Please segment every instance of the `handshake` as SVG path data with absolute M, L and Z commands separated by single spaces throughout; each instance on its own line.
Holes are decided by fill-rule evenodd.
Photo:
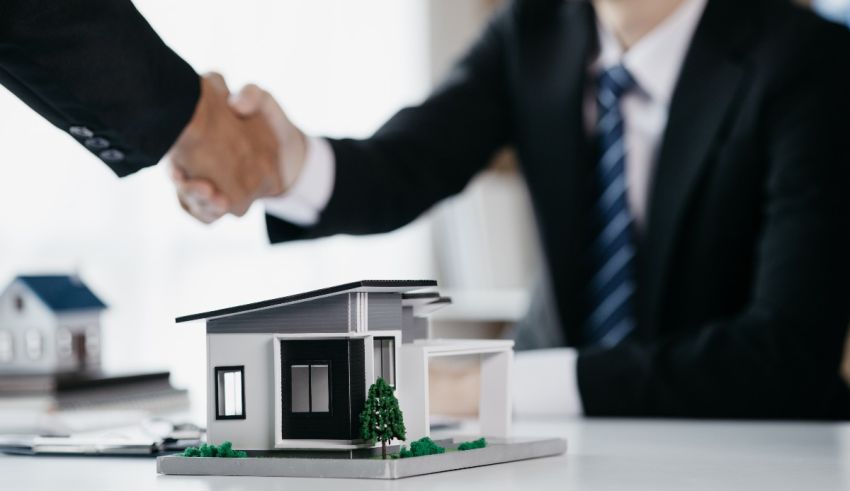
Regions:
M 244 215 L 256 199 L 281 195 L 295 182 L 304 164 L 307 144 L 305 135 L 291 123 L 271 95 L 254 85 L 248 85 L 232 96 L 222 76 L 214 73 L 201 77 L 201 94 L 193 116 L 170 151 L 171 174 L 181 206 L 194 217 L 204 223 L 211 223 L 228 213 L 238 216 Z

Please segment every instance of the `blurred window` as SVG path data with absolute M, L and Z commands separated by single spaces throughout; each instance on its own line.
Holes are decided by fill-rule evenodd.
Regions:
M 27 356 L 33 360 L 37 360 L 41 358 L 43 354 L 43 337 L 41 332 L 37 328 L 33 328 L 26 331 L 25 338 L 25 344 Z
M 70 332 L 67 328 L 59 328 L 56 333 L 57 353 L 60 359 L 69 358 L 73 352 L 72 347 L 72 336 Z

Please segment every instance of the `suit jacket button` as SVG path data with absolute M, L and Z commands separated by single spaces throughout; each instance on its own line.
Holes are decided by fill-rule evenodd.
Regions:
M 99 153 L 100 158 L 106 162 L 111 163 L 115 163 L 123 161 L 125 157 L 124 153 L 119 150 L 115 149 L 106 149 Z
M 69 129 L 70 134 L 77 137 L 86 138 L 90 138 L 93 136 L 93 132 L 85 126 L 71 126 Z
M 106 139 L 101 137 L 93 137 L 85 140 L 84 145 L 90 149 L 95 150 L 99 150 L 106 149 L 110 146 L 110 142 Z

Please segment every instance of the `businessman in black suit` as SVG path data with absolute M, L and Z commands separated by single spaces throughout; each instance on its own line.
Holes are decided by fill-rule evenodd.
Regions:
M 244 114 L 261 113 L 276 122 L 280 139 L 306 143 L 305 161 L 281 163 L 299 179 L 278 201 L 267 201 L 269 235 L 274 243 L 337 234 L 381 233 L 402 226 L 445 197 L 458 193 L 502 145 L 514 145 L 530 190 L 547 258 L 555 302 L 576 372 L 542 374 L 551 382 L 576 376 L 579 404 L 588 415 L 772 418 L 847 418 L 850 414 L 847 389 L 837 373 L 850 311 L 850 202 L 845 198 L 850 179 L 846 142 L 850 129 L 850 33 L 782 0 L 649 0 L 645 2 L 518 0 L 498 15 L 445 81 L 424 103 L 401 111 L 365 140 L 302 138 L 265 91 L 249 86 L 235 108 Z M 177 183 L 191 195 L 194 180 Z

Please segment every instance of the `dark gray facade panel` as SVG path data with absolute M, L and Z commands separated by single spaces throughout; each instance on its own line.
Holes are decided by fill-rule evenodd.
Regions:
M 355 340 L 340 339 L 312 340 L 288 340 L 280 340 L 281 360 L 281 438 L 286 439 L 325 439 L 350 440 L 354 430 L 351 417 L 352 411 L 351 386 L 353 379 L 359 378 L 361 388 L 364 375 L 361 370 L 358 374 L 352 373 L 350 357 L 351 345 Z M 312 366 L 316 364 L 327 365 L 329 370 L 328 385 L 329 410 L 321 412 L 303 411 L 294 413 L 292 405 L 292 365 Z M 356 401 L 362 410 L 363 398 L 361 397 Z M 364 350 L 362 338 L 360 344 L 360 351 Z
M 369 293 L 368 300 L 368 326 L 370 331 L 383 330 L 402 330 L 402 305 L 401 294 L 397 293 Z
M 211 319 L 207 321 L 207 333 L 340 333 L 349 331 L 348 302 L 348 294 L 340 294 L 329 297 L 247 313 L 219 319 Z
M 350 403 L 349 408 L 350 434 L 349 438 L 352 440 L 360 440 L 360 422 L 359 418 L 365 404 L 368 389 L 365 380 L 365 341 L 362 339 L 350 339 L 348 344 L 349 348 L 349 397 Z

